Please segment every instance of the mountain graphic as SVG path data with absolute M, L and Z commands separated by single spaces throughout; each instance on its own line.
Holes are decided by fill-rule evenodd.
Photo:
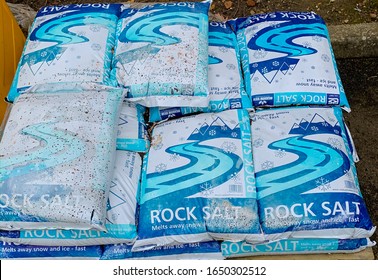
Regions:
M 299 123 L 294 123 L 289 132 L 289 134 L 299 134 L 308 135 L 313 134 L 328 133 L 341 135 L 341 129 L 339 123 L 337 123 L 333 126 L 328 122 L 320 115 L 316 113 L 315 113 L 311 120 L 309 121 L 303 118 Z
M 272 83 L 275 78 L 277 74 L 281 73 L 285 76 L 287 74 L 289 70 L 293 71 L 297 65 L 299 61 L 299 59 L 284 57 L 283 58 L 279 58 L 271 59 L 266 61 L 258 62 L 250 64 L 250 73 L 252 77 L 258 72 L 263 76 L 268 83 Z
M 238 123 L 233 129 L 228 126 L 220 117 L 218 117 L 209 125 L 205 121 L 199 128 L 195 128 L 191 134 L 188 138 L 188 140 L 199 140 L 203 141 L 204 140 L 222 137 L 232 138 L 236 138 L 240 137 L 240 128 Z

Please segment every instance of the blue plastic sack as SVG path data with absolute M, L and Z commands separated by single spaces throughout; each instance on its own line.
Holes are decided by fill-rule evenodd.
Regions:
M 332 49 L 327 28 L 322 18 L 312 12 L 277 12 L 273 13 L 255 15 L 242 20 L 236 20 L 238 41 L 241 53 L 242 65 L 248 93 L 252 96 L 253 107 L 265 107 L 295 105 L 325 105 L 340 106 L 350 112 L 349 107 L 338 72 L 336 63 Z
M 99 259 L 102 254 L 102 250 L 101 246 L 76 246 L 72 247 L 68 246 L 39 246 L 21 245 L 13 243 L 0 242 L 0 259 Z
M 226 258 L 239 257 L 266 255 L 302 254 L 338 253 L 353 253 L 358 252 L 375 245 L 375 243 L 370 241 L 368 238 L 352 239 L 321 238 L 315 239 L 287 239 L 258 244 L 250 244 L 246 242 L 233 242 L 225 241 L 221 243 L 222 253 Z
M 145 155 L 140 198 L 138 238 L 134 246 L 135 251 L 148 249 L 159 246 L 181 243 L 205 242 L 214 239 L 262 241 L 257 209 L 255 183 L 251 149 L 250 125 L 248 112 L 244 110 L 230 110 L 219 113 L 205 113 L 164 122 L 155 126 L 150 151 Z
M 15 98 L 33 85 L 49 83 L 88 82 L 110 85 L 110 68 L 115 39 L 116 25 L 121 4 L 74 4 L 70 5 L 42 7 L 37 14 L 26 43 L 7 99 L 13 103 Z
M 135 240 L 137 236 L 136 217 L 137 192 L 139 185 L 142 161 L 138 153 L 123 151 L 117 151 L 113 178 L 110 186 L 106 217 L 106 232 L 95 230 L 50 230 L 46 229 L 36 230 L 8 231 L 0 231 L 0 240 L 7 242 L 14 242 L 20 244 L 50 246 L 81 246 L 111 244 L 122 243 L 132 244 Z
M 120 115 L 117 134 L 117 149 L 138 152 L 147 152 L 150 145 L 147 129 L 144 118 L 145 107 L 125 100 L 124 101 L 121 107 Z
M 110 182 L 112 178 L 116 144 L 115 140 L 120 106 L 124 97 L 122 90 L 108 88 L 102 91 L 74 92 L 63 92 L 26 93 L 21 95 L 13 105 L 0 144 L 0 228 L 6 230 L 35 229 L 92 229 L 105 230 L 106 203 L 108 196 Z
M 128 97 L 132 101 L 137 102 L 146 107 L 161 106 L 191 106 L 206 107 L 208 103 L 208 69 L 208 13 L 210 1 L 203 2 L 185 2 L 148 4 L 138 9 L 128 8 L 126 4 L 117 26 L 117 37 L 113 63 L 112 78 L 117 81 L 119 86 L 129 89 Z
M 132 246 L 124 244 L 108 245 L 104 247 L 104 251 L 101 257 L 102 260 L 125 259 L 142 259 L 175 260 L 203 260 L 220 259 L 224 259 L 221 253 L 220 248 L 220 244 L 215 241 L 210 242 L 206 242 L 185 244 L 181 244 L 169 246 L 162 246 L 154 248 L 150 250 L 136 252 L 132 252 Z
M 360 192 L 356 170 L 346 136 L 341 109 L 337 107 L 330 108 L 302 107 L 295 107 L 258 111 L 252 115 L 252 140 L 256 177 L 257 195 L 259 206 L 260 221 L 266 240 L 275 240 L 285 238 L 328 238 L 349 239 L 370 237 L 375 229 L 372 224 L 364 201 Z
M 245 90 L 243 77 L 241 71 L 240 58 L 236 35 L 227 22 L 209 22 L 209 62 L 208 77 L 209 99 L 209 104 L 207 108 L 195 107 L 191 107 L 159 108 L 155 107 L 150 109 L 150 121 L 153 122 L 170 118 L 186 115 L 197 112 L 218 112 L 230 109 L 247 109 L 252 108 L 250 97 Z

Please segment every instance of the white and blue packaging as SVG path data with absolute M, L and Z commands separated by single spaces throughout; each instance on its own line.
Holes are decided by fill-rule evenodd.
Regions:
M 209 99 L 209 104 L 207 108 L 197 107 L 178 107 L 158 108 L 156 107 L 150 108 L 150 121 L 154 122 L 175 117 L 179 117 L 197 112 L 218 112 L 230 109 L 248 109 L 252 108 L 250 96 L 246 92 L 244 84 L 243 76 L 241 72 L 240 58 L 236 35 L 227 22 L 209 22 L 209 62 L 208 77 Z
M 64 92 L 26 93 L 19 96 L 13 106 L 6 124 L 0 144 L 0 186 L 1 190 L 0 199 L 0 229 L 7 230 L 36 229 L 90 229 L 105 230 L 106 206 L 110 182 L 112 178 L 116 145 L 115 140 L 120 108 L 124 95 L 123 91 L 118 89 L 108 89 L 103 91 L 73 92 Z
M 331 238 L 344 239 L 367 238 L 371 236 L 375 229 L 371 221 L 364 201 L 361 194 L 352 154 L 348 144 L 340 107 L 327 108 L 307 107 L 293 107 L 258 111 L 252 115 L 252 141 L 256 176 L 257 196 L 259 207 L 260 221 L 266 240 L 273 240 L 288 238 Z
M 146 4 L 143 8 L 129 8 L 126 3 L 117 26 L 117 38 L 113 62 L 112 79 L 117 80 L 118 85 L 128 89 L 128 98 L 146 107 L 165 106 L 163 107 L 191 106 L 206 107 L 208 103 L 208 47 L 208 14 L 210 2 L 187 2 Z
M 110 81 L 110 69 L 112 57 L 112 52 L 115 42 L 116 25 L 121 4 L 71 4 L 73 5 L 50 6 L 42 7 L 38 12 L 34 21 L 26 43 L 7 99 L 13 102 L 18 95 L 24 92 L 29 88 L 37 84 L 54 83 L 89 82 L 107 85 L 113 85 Z
M 148 136 L 147 127 L 144 119 L 144 115 L 145 109 L 143 106 L 124 100 L 121 109 L 118 127 L 117 136 L 117 149 L 144 153 L 148 151 L 150 144 Z
M 205 113 L 164 122 L 155 126 L 150 151 L 145 155 L 139 204 L 140 208 L 138 234 L 138 238 L 133 248 L 134 251 L 151 249 L 158 246 L 209 241 L 215 239 L 262 241 L 257 209 L 255 182 L 251 148 L 250 122 L 247 110 L 230 110 L 219 113 Z
M 132 246 L 124 244 L 109 245 L 105 246 L 101 259 L 103 260 L 126 259 L 144 259 L 167 260 L 215 260 L 224 259 L 220 249 L 220 243 L 215 241 L 211 241 L 209 242 L 203 242 L 165 246 L 156 247 L 150 250 L 136 252 L 132 252 Z
M 313 12 L 277 12 L 273 13 L 253 15 L 243 20 L 236 20 L 237 33 L 247 91 L 251 95 L 253 107 L 266 107 L 296 105 L 323 105 L 342 106 L 346 111 L 350 110 L 338 72 L 327 28 L 322 18 Z
M 81 246 L 111 244 L 123 243 L 132 244 L 135 240 L 137 236 L 136 220 L 137 196 L 137 191 L 139 186 L 142 161 L 140 155 L 137 153 L 125 151 L 117 151 L 113 177 L 110 186 L 106 217 L 106 232 L 95 230 L 54 230 L 42 229 L 15 231 L 0 231 L 0 240 L 7 242 L 12 242 L 29 245 L 50 246 Z

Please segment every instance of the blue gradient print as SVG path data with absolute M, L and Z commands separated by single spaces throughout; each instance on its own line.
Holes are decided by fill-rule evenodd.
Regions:
M 24 55 L 21 60 L 21 66 L 27 63 L 31 66 L 40 62 L 43 61 L 49 62 L 54 60 L 67 49 L 66 45 L 70 45 L 84 43 L 90 40 L 86 37 L 75 33 L 69 30 L 74 27 L 93 25 L 99 26 L 108 30 L 115 29 L 116 23 L 116 16 L 112 14 L 102 13 L 96 13 L 94 16 L 93 13 L 85 13 L 78 11 L 70 11 L 67 13 L 51 19 L 38 26 L 35 26 L 29 38 L 30 41 L 36 41 L 53 43 L 55 45 Z
M 283 165 L 260 171 L 256 173 L 257 197 L 260 207 L 260 219 L 263 227 L 263 231 L 267 234 L 306 230 L 350 228 L 356 227 L 370 229 L 372 225 L 368 217 L 367 210 L 362 198 L 359 194 L 358 182 L 345 182 L 346 179 L 338 184 L 353 184 L 357 193 L 344 191 L 340 192 L 326 191 L 328 185 L 343 177 L 349 172 L 355 172 L 349 156 L 339 147 L 309 138 L 309 136 L 318 134 L 335 135 L 342 139 L 344 133 L 338 122 L 334 125 L 329 124 L 320 114 L 315 114 L 309 122 L 303 119 L 300 124 L 294 123 L 289 133 L 295 135 L 272 142 L 267 147 L 272 150 L 281 151 L 295 155 L 297 159 Z M 315 221 L 332 217 L 338 220 L 334 222 L 314 223 L 303 222 L 306 220 Z M 291 211 L 289 215 L 269 212 L 284 207 Z M 335 212 L 327 211 L 334 205 L 340 205 Z M 318 192 L 306 193 L 318 188 Z M 357 218 L 357 220 L 349 219 L 350 217 Z M 324 192 L 319 188 L 324 187 Z M 311 210 L 306 210 L 306 205 Z M 287 221 L 282 223 L 276 221 Z M 360 206 L 355 207 L 356 203 Z M 344 212 L 349 214 L 340 214 Z
M 257 70 L 262 73 L 266 72 L 268 73 L 275 70 L 279 70 L 283 71 L 288 70 L 289 66 L 292 70 L 299 61 L 296 57 L 307 56 L 318 52 L 313 48 L 304 46 L 293 42 L 297 38 L 309 36 L 317 36 L 327 38 L 327 33 L 326 26 L 321 23 L 293 24 L 290 22 L 286 23 L 282 22 L 277 26 L 271 26 L 264 28 L 255 34 L 249 41 L 247 45 L 249 49 L 258 51 L 259 50 L 263 50 L 272 52 L 283 55 L 283 56 L 259 62 L 250 63 L 249 68 L 251 75 L 254 75 Z M 276 61 L 280 63 L 272 63 Z

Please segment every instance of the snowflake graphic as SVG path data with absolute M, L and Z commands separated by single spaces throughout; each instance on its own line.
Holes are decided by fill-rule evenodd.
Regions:
M 322 126 L 327 127 L 330 125 L 326 122 L 322 122 L 322 124 L 321 122 Z
M 101 29 L 101 27 L 97 25 L 91 25 L 89 29 L 93 32 L 99 32 Z
M 322 37 L 321 37 L 317 35 L 313 36 L 312 35 L 312 40 L 318 42 L 322 41 Z
M 262 70 L 262 71 L 264 74 L 268 73 L 268 71 L 267 67 L 264 67 Z
M 209 131 L 209 135 L 211 136 L 215 136 L 216 135 L 216 131 L 213 129 Z
M 306 48 L 310 48 L 311 47 L 311 43 L 307 41 L 303 42 L 302 46 Z
M 334 133 L 338 135 L 340 134 L 340 131 L 336 129 L 334 129 Z
M 91 45 L 91 49 L 95 51 L 97 51 L 101 50 L 101 45 L 96 43 L 95 43 Z
M 253 58 L 260 59 L 264 58 L 267 54 L 266 50 L 262 49 L 259 49 L 255 51 L 253 55 L 255 57 Z
M 277 61 L 273 61 L 272 65 L 277 67 L 279 64 L 279 62 Z
M 223 125 L 222 127 L 221 125 L 221 130 L 225 131 L 229 128 L 225 125 Z
M 86 34 L 86 32 L 84 31 L 80 31 L 82 32 L 78 32 L 77 35 L 80 36 L 85 36 Z
M 36 59 L 34 57 L 29 60 L 30 64 L 35 64 L 36 63 Z
M 282 158 L 286 156 L 286 151 L 281 149 L 277 149 L 279 150 L 275 151 L 275 157 L 277 157 Z
M 181 25 L 180 29 L 184 31 L 186 31 L 190 30 L 190 26 L 188 25 Z
M 42 52 L 41 52 L 40 56 L 42 57 L 46 57 L 47 53 L 48 52 L 44 51 Z
M 174 31 L 171 33 L 171 37 L 177 37 L 178 36 L 178 32 Z
M 272 28 L 276 28 L 280 27 L 280 24 L 272 22 L 268 25 Z
M 238 133 L 236 132 L 232 132 L 231 135 L 234 139 L 235 138 L 238 136 Z
M 235 183 L 241 182 L 240 181 L 240 175 L 235 172 L 236 173 L 234 173 L 227 177 L 229 178 L 226 179 L 231 180 Z
M 234 143 L 227 141 L 226 141 L 222 143 L 221 148 L 224 152 L 229 153 L 235 153 L 237 149 L 236 145 Z
M 115 223 L 116 223 L 118 219 L 118 215 L 115 213 L 114 213 L 110 216 L 112 217 L 112 221 Z
M 235 70 L 236 68 L 237 67 L 233 64 L 227 64 L 226 67 L 228 70 Z
M 162 172 L 166 170 L 167 169 L 167 165 L 163 163 L 161 163 L 155 166 L 155 172 L 161 173 Z
M 316 131 L 320 130 L 319 129 L 318 127 L 314 126 L 313 127 L 312 125 L 311 130 Z
M 34 41 L 30 43 L 29 42 L 28 47 L 30 49 L 34 49 L 38 47 L 39 43 L 39 42 Z
M 206 197 L 208 197 L 215 192 L 213 190 L 212 188 L 214 187 L 209 183 L 207 182 L 201 185 L 200 186 L 201 190 L 201 194 Z
M 323 55 L 322 53 L 321 58 L 324 62 L 329 62 L 330 61 L 330 57 L 328 55 L 324 54 Z
M 331 188 L 329 180 L 326 179 L 322 177 L 321 177 L 315 181 L 316 185 L 320 190 L 325 191 Z
M 219 51 L 223 53 L 227 53 L 228 52 L 228 48 L 223 46 L 222 46 L 218 48 Z
M 327 143 L 333 147 L 335 149 L 341 150 L 342 145 L 341 145 L 340 141 L 336 138 L 334 138 L 330 137 L 329 139 L 328 137 Z
M 259 80 L 259 78 L 258 77 L 254 77 L 253 80 L 253 82 L 258 82 Z
M 169 160 L 175 162 L 179 160 L 180 159 L 180 155 L 176 153 L 172 154 L 171 153 Z
M 162 149 L 163 145 L 162 143 L 158 143 L 160 144 L 152 145 L 152 147 L 154 150 L 158 150 Z
M 264 170 L 268 170 L 273 168 L 274 167 L 274 163 L 271 161 L 266 161 L 261 164 L 261 169 Z
M 257 63 L 253 63 L 252 66 L 253 68 L 257 68 L 258 66 L 258 64 Z

